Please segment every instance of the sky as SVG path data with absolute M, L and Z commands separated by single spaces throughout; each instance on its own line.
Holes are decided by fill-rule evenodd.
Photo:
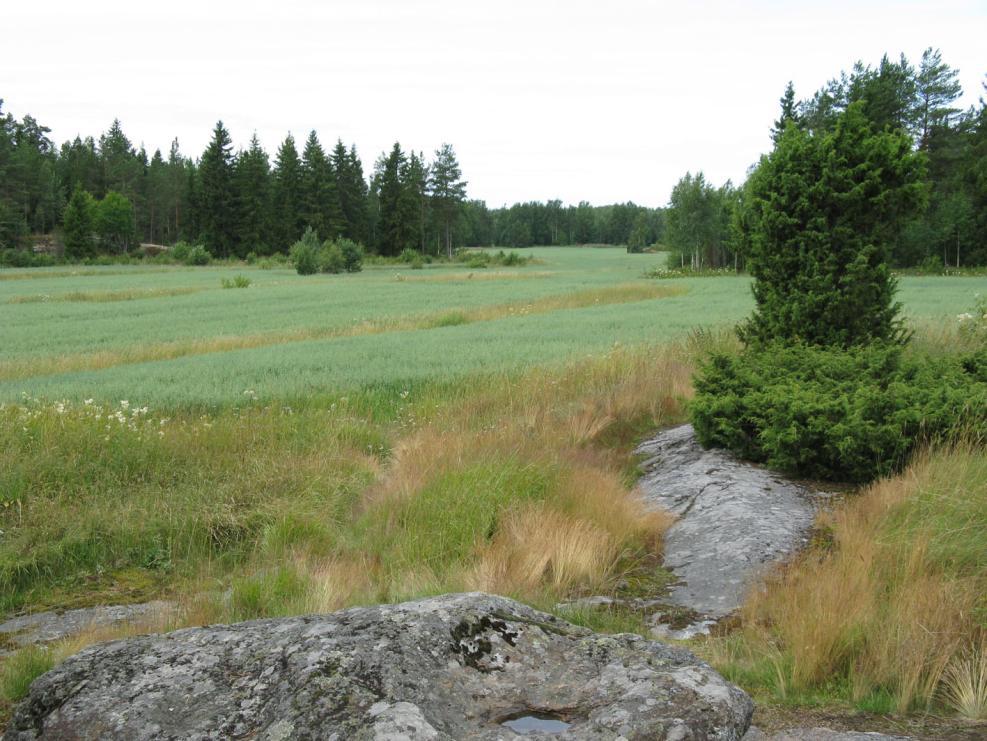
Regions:
M 987 70 L 987 0 L 778 2 L 646 2 L 642 0 L 365 0 L 361 2 L 282 0 L 277 2 L 58 0 L 43 3 L 9 2 L 0 11 L 0 93 L 6 112 L 38 118 L 58 144 L 79 134 L 97 137 L 118 117 L 132 142 L 165 151 L 176 136 L 185 154 L 199 156 L 221 118 L 239 149 L 256 133 L 271 156 L 289 130 L 300 141 L 314 128 L 328 150 L 338 137 L 356 145 L 368 173 L 378 155 L 398 140 L 404 148 L 432 154 L 444 141 L 455 146 L 471 198 L 484 199 L 492 207 L 527 200 L 664 205 L 676 181 L 688 171 L 703 171 L 713 183 L 742 182 L 749 166 L 770 147 L 769 131 L 786 83 L 792 79 L 799 97 L 806 97 L 859 59 L 875 65 L 884 52 L 917 62 L 926 46 L 940 47 L 945 62 L 960 70 L 964 107 L 978 102 Z

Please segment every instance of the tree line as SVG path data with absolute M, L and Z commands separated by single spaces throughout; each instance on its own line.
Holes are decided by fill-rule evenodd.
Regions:
M 902 55 L 895 61 L 885 55 L 875 67 L 858 62 L 807 98 L 799 100 L 790 82 L 780 100 L 780 113 L 771 130 L 775 145 L 790 127 L 810 141 L 820 141 L 838 131 L 847 136 L 847 110 L 854 110 L 852 125 L 861 141 L 875 142 L 871 135 L 887 132 L 897 134 L 917 156 L 919 185 L 916 204 L 886 217 L 891 235 L 887 240 L 888 258 L 892 265 L 936 267 L 987 264 L 987 105 L 982 98 L 978 106 L 961 111 L 955 104 L 963 93 L 957 71 L 944 62 L 940 51 L 928 47 L 915 67 Z M 736 188 L 729 182 L 717 188 L 700 173 L 683 177 L 673 190 L 666 214 L 666 242 L 673 252 L 673 261 L 699 269 L 742 264 L 750 249 L 752 205 L 761 182 L 757 174 L 765 165 L 764 158 L 754 166 L 742 187 Z M 834 206 L 833 218 L 850 205 Z M 817 180 L 816 188 L 833 185 Z M 861 181 L 860 187 L 865 190 L 871 185 Z
M 184 155 L 176 138 L 166 154 L 134 146 L 117 119 L 99 138 L 79 136 L 57 147 L 49 137 L 50 130 L 28 115 L 19 121 L 4 113 L 0 99 L 0 248 L 28 247 L 34 236 L 57 232 L 70 258 L 122 253 L 139 243 L 171 245 L 180 240 L 205 245 L 213 256 L 240 258 L 287 252 L 309 227 L 323 239 L 350 239 L 381 255 L 395 256 L 410 248 L 426 254 L 451 254 L 454 246 L 523 246 L 586 243 L 628 244 L 637 249 L 660 241 L 663 225 L 661 211 L 628 204 L 563 206 L 560 200 L 524 203 L 490 210 L 482 200 L 467 200 L 466 183 L 452 145 L 441 145 L 429 162 L 422 152 L 405 151 L 398 142 L 378 158 L 367 175 L 355 146 L 338 140 L 328 151 L 313 130 L 300 146 L 290 133 L 270 158 L 255 134 L 246 148 L 234 152 L 230 132 L 218 121 L 208 145 L 198 159 Z
M 523 247 L 538 245 L 563 245 L 596 244 L 627 245 L 630 250 L 639 250 L 660 242 L 664 233 L 663 209 L 639 206 L 631 202 L 600 206 L 594 206 L 584 200 L 577 205 L 564 205 L 559 199 L 543 202 L 526 202 L 496 209 L 488 209 L 482 201 L 472 201 L 465 204 L 463 219 L 463 243 L 469 246 L 490 246 Z

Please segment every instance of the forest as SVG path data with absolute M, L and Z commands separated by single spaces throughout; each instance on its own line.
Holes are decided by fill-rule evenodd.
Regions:
M 352 239 L 387 257 L 411 248 L 429 254 L 448 251 L 453 246 L 522 246 L 586 243 L 628 244 L 642 248 L 661 239 L 661 211 L 628 204 L 594 207 L 587 203 L 565 207 L 558 200 L 526 203 L 490 210 L 483 201 L 466 199 L 466 188 L 453 147 L 444 144 L 429 163 L 421 152 L 404 152 L 399 143 L 378 158 L 368 180 L 355 146 L 338 141 L 328 153 L 313 130 L 300 148 L 291 134 L 285 137 L 272 160 L 255 135 L 247 148 L 234 153 L 230 134 L 221 121 L 216 124 L 211 142 L 199 158 L 186 157 L 175 139 L 166 155 L 135 147 L 117 119 L 98 139 L 77 137 L 57 148 L 48 136 L 51 130 L 28 115 L 18 122 L 9 113 L 0 117 L 0 249 L 26 248 L 55 231 L 69 258 L 82 259 L 99 254 L 121 254 L 141 243 L 169 245 L 179 240 L 203 244 L 218 258 L 285 253 L 309 226 L 323 237 Z

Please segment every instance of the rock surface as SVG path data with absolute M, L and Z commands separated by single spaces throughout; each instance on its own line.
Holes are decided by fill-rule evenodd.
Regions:
M 257 739 L 507 739 L 523 737 L 512 728 L 530 728 L 523 738 L 619 739 L 742 739 L 754 708 L 749 697 L 685 650 L 629 635 L 599 635 L 502 597 L 476 593 L 443 596 L 404 604 L 351 609 L 327 615 L 253 621 L 229 626 L 209 626 L 91 646 L 36 680 L 24 702 L 17 708 L 4 738 L 8 741 L 39 738 L 168 739 L 246 738 Z
M 704 450 L 697 441 L 691 424 L 664 430 L 638 447 L 637 453 L 651 456 L 641 464 L 642 476 L 638 484 L 649 503 L 679 516 L 665 536 L 664 564 L 682 580 L 672 588 L 665 602 L 699 613 L 696 624 L 700 630 L 739 607 L 749 586 L 769 564 L 783 559 L 804 546 L 820 501 L 827 497 L 769 471 L 741 461 L 722 450 Z
M 43 612 L 15 617 L 0 623 L 0 657 L 11 652 L 4 645 L 14 650 L 30 645 L 50 643 L 79 634 L 88 629 L 117 626 L 126 623 L 137 623 L 174 610 L 174 603 L 160 601 L 137 604 L 104 606 L 68 610 Z

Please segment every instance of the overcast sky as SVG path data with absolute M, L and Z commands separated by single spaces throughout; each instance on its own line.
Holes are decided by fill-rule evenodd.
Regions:
M 987 0 L 941 0 L 937 2 L 791 1 L 666 3 L 637 0 L 495 0 L 405 0 L 237 2 L 202 0 L 72 2 L 5 2 L 0 14 L 3 44 L 0 83 L 5 112 L 33 115 L 50 128 L 57 143 L 78 134 L 98 136 L 118 116 L 132 142 L 165 150 L 176 135 L 185 153 L 199 156 L 217 119 L 222 118 L 239 148 L 256 132 L 271 155 L 289 130 L 300 140 L 314 127 L 328 149 L 338 137 L 356 144 L 368 172 L 378 154 L 399 139 L 403 147 L 432 153 L 442 141 L 455 145 L 472 196 L 495 206 L 528 199 L 604 203 L 630 200 L 650 206 L 665 205 L 672 186 L 685 171 L 703 170 L 713 182 L 742 181 L 748 166 L 769 146 L 769 131 L 786 81 L 793 80 L 799 97 L 806 97 L 857 59 L 876 64 L 884 51 L 918 61 L 925 46 L 940 47 L 948 64 L 961 70 L 965 106 L 978 101 L 987 67 Z

